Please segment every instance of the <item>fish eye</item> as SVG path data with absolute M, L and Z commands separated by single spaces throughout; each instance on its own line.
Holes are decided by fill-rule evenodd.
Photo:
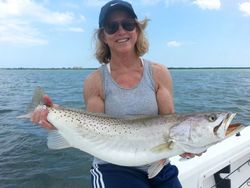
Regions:
M 211 122 L 213 122 L 217 120 L 217 116 L 214 114 L 210 114 L 212 115 L 208 116 L 208 120 Z

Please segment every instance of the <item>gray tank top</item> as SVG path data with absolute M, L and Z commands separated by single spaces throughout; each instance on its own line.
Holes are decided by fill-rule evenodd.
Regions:
M 103 84 L 103 91 L 105 99 L 105 114 L 115 117 L 122 117 L 134 115 L 158 115 L 158 108 L 156 98 L 155 83 L 152 76 L 151 63 L 148 61 L 141 59 L 144 68 L 142 77 L 138 84 L 135 87 L 127 89 L 122 87 L 112 79 L 112 78 L 107 65 L 104 65 L 99 68 L 102 74 Z M 107 162 L 101 160 L 97 158 L 94 158 L 93 164 L 103 164 Z M 140 169 L 146 169 L 146 166 L 144 166 Z
M 105 114 L 117 117 L 121 117 L 133 115 L 158 115 L 158 108 L 156 100 L 155 89 L 155 84 L 152 76 L 151 63 L 142 59 L 144 68 L 142 77 L 138 84 L 135 87 L 127 89 L 122 87 L 115 82 L 112 78 L 110 73 L 108 70 L 107 65 L 101 66 L 103 77 L 103 83 L 105 102 Z

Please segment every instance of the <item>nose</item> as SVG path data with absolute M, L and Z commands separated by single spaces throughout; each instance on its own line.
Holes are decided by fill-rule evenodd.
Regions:
M 120 34 L 126 33 L 126 31 L 122 26 L 120 22 L 119 27 L 117 33 Z

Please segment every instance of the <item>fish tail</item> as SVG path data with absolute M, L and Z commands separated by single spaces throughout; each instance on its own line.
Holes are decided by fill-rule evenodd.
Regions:
M 40 105 L 41 107 L 44 104 L 43 99 L 44 95 L 45 97 L 44 89 L 43 91 L 42 87 L 38 86 L 35 90 L 33 95 L 31 103 L 28 105 L 27 110 L 27 114 L 18 116 L 17 118 L 31 118 L 32 116 L 33 111 Z
M 32 117 L 32 113 L 30 113 L 22 115 L 15 117 L 19 119 L 25 118 L 26 120 L 26 118 L 29 119 Z

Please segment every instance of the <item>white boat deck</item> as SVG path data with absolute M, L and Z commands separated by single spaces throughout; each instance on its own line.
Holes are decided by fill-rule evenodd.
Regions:
M 182 159 L 178 156 L 170 159 L 172 164 L 174 164 L 178 167 L 179 171 L 179 178 L 183 187 L 184 188 L 246 188 L 250 188 L 250 125 L 240 132 L 240 136 L 233 136 L 209 148 L 207 152 L 200 157 L 196 157 L 192 159 Z M 224 172 L 216 173 L 221 170 Z

